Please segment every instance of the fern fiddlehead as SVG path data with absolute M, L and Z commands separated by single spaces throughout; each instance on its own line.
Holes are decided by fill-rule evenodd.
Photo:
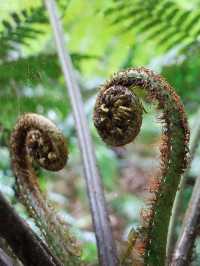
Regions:
M 61 133 L 52 122 L 42 116 L 33 113 L 29 113 L 22 116 L 18 121 L 11 136 L 10 144 L 12 168 L 16 178 L 17 188 L 18 195 L 22 202 L 27 208 L 30 214 L 35 220 L 51 250 L 53 254 L 59 258 L 63 265 L 81 265 L 80 260 L 80 249 L 76 240 L 72 237 L 67 228 L 64 227 L 58 217 L 56 217 L 52 209 L 46 201 L 40 190 L 36 174 L 32 165 L 34 161 L 40 166 L 48 170 L 57 171 L 64 167 L 68 157 L 68 153 L 65 139 Z
M 134 242 L 134 248 L 142 261 L 142 265 L 161 266 L 165 264 L 167 234 L 169 221 L 172 207 L 175 195 L 178 188 L 180 177 L 187 165 L 187 160 L 189 133 L 187 121 L 183 106 L 179 98 L 168 83 L 160 76 L 145 68 L 132 68 L 125 71 L 122 71 L 114 75 L 106 84 L 102 86 L 97 98 L 94 110 L 94 124 L 103 140 L 109 145 L 118 146 L 127 144 L 134 139 L 140 130 L 142 118 L 142 106 L 137 95 L 138 90 L 144 94 L 145 100 L 152 102 L 156 106 L 157 110 L 162 112 L 161 120 L 163 125 L 162 136 L 162 144 L 160 148 L 161 160 L 160 175 L 152 180 L 150 187 L 151 197 L 148 201 L 148 207 L 142 212 L 141 219 L 141 227 L 137 234 L 137 238 Z

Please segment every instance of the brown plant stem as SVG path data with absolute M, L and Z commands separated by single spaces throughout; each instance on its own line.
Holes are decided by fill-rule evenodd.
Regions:
M 5 238 L 8 243 L 14 252 L 17 256 L 25 265 L 30 266 L 42 266 L 46 265 L 51 266 L 61 266 L 60 262 L 54 257 L 52 255 L 48 248 L 35 234 L 30 228 L 17 214 L 4 197 L 0 191 L 0 235 Z
M 9 246 L 7 242 L 4 238 L 0 237 L 0 250 L 1 248 L 4 252 L 5 253 L 11 258 L 15 266 L 22 266 L 22 263 L 17 257 L 14 253 L 10 246 Z
M 14 266 L 14 265 L 10 257 L 1 249 L 0 250 L 0 265 L 3 266 Z
M 195 184 L 190 202 L 184 218 L 182 229 L 175 247 L 175 251 L 172 259 L 171 266 L 185 266 L 190 265 L 192 253 L 192 249 L 194 245 L 195 237 L 196 239 L 197 230 L 199 229 L 200 215 L 200 177 L 198 177 Z
M 176 230 L 176 224 L 180 213 L 183 197 L 184 189 L 185 191 L 186 182 L 189 172 L 190 168 L 190 164 L 188 164 L 188 167 L 182 176 L 180 181 L 179 188 L 176 194 L 176 196 L 173 207 L 172 212 L 169 228 L 168 232 L 167 249 L 167 260 L 168 264 L 170 262 L 174 247 L 175 243 L 177 239 L 176 237 L 176 233 L 175 228 Z M 190 145 L 190 162 L 192 162 L 194 157 L 195 156 L 199 141 L 200 137 L 200 123 L 199 119 L 200 113 L 200 109 L 197 113 L 197 117 L 194 122 L 194 130 L 192 131 Z
M 75 79 L 71 59 L 67 50 L 65 47 L 64 38 L 64 33 L 61 26 L 57 12 L 57 7 L 54 0 L 44 0 L 45 3 L 54 35 L 57 50 L 65 80 L 72 106 L 81 152 L 84 165 L 85 174 L 85 178 L 92 216 L 93 224 L 97 242 L 99 259 L 100 265 L 108 266 L 114 266 L 118 265 L 118 261 L 117 257 L 115 244 L 113 238 L 108 218 L 108 213 L 106 208 L 105 199 L 99 174 L 97 169 L 96 162 L 91 139 L 86 118 L 79 88 Z

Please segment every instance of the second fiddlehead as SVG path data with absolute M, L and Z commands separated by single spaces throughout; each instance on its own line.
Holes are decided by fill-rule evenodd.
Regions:
M 47 202 L 40 190 L 36 174 L 32 165 L 34 162 L 45 169 L 53 171 L 57 171 L 63 168 L 67 160 L 68 154 L 65 138 L 52 122 L 42 116 L 35 114 L 29 113 L 22 116 L 18 121 L 11 136 L 10 144 L 12 168 L 16 178 L 17 190 L 19 197 L 35 220 L 51 250 L 53 254 L 59 258 L 63 265 L 73 266 L 76 265 L 81 265 L 80 260 L 80 249 L 75 239 L 71 235 L 68 230 L 56 216 L 52 209 Z
M 173 203 L 180 179 L 180 177 L 187 165 L 187 160 L 189 133 L 187 121 L 183 106 L 179 98 L 170 85 L 159 75 L 145 68 L 132 68 L 125 71 L 122 71 L 114 75 L 101 89 L 97 98 L 94 111 L 94 124 L 103 140 L 109 145 L 118 146 L 124 145 L 132 141 L 136 137 L 140 130 L 142 118 L 142 112 L 143 108 L 136 94 L 144 94 L 143 99 L 156 105 L 157 110 L 162 112 L 161 120 L 163 125 L 162 134 L 162 143 L 160 147 L 161 159 L 160 176 L 153 178 L 150 185 L 151 199 L 148 200 L 148 207 L 142 212 L 141 219 L 141 227 L 137 234 L 137 238 L 134 242 L 134 248 L 138 254 L 142 265 L 161 266 L 165 264 L 167 234 L 170 217 Z

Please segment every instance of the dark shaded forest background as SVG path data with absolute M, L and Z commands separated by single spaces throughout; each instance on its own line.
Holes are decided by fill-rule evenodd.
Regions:
M 200 125 L 199 121 L 200 85 L 200 45 L 199 41 L 200 31 L 200 6 L 199 1 L 195 0 L 188 1 L 184 0 L 164 1 L 160 0 L 140 1 L 75 0 L 67 1 L 57 1 L 65 33 L 65 40 L 70 52 L 74 65 L 76 77 L 80 85 L 97 158 L 105 189 L 112 227 L 114 231 L 115 238 L 120 241 L 126 238 L 131 228 L 138 226 L 140 213 L 148 193 L 147 188 L 149 179 L 159 171 L 159 150 L 161 127 L 159 123 L 159 116 L 151 106 L 146 105 L 142 129 L 140 135 L 135 141 L 124 148 L 117 148 L 113 149 L 105 145 L 98 136 L 92 120 L 92 112 L 98 87 L 116 71 L 133 66 L 145 66 L 161 73 L 175 89 L 184 103 L 190 126 L 192 130 Z M 64 170 L 54 174 L 40 169 L 39 172 L 41 189 L 46 193 L 61 216 L 67 223 L 73 226 L 73 230 L 84 244 L 84 259 L 90 262 L 96 260 L 96 252 L 95 239 L 92 229 L 91 220 L 83 175 L 83 171 L 71 109 L 63 78 L 56 53 L 51 29 L 47 15 L 39 0 L 9 0 L 0 2 L 0 157 L 0 189 L 7 197 L 20 215 L 40 234 L 38 229 L 23 207 L 16 199 L 14 189 L 15 181 L 10 167 L 9 148 L 9 137 L 17 118 L 24 112 L 35 112 L 50 118 L 64 133 L 68 142 L 70 154 L 68 164 Z M 198 148 L 188 175 L 182 205 L 176 230 L 179 231 L 182 218 L 190 197 L 195 178 L 199 175 L 200 163 L 200 151 Z M 197 237 L 196 244 L 197 258 L 193 265 L 200 265 L 200 241 Z

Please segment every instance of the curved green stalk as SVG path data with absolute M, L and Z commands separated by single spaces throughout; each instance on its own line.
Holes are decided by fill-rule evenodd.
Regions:
M 187 160 L 189 133 L 187 121 L 183 106 L 178 96 L 167 82 L 159 75 L 145 68 L 132 68 L 125 71 L 122 71 L 114 75 L 101 89 L 96 102 L 94 114 L 94 123 L 101 137 L 110 145 L 123 145 L 133 140 L 138 133 L 141 125 L 141 104 L 135 99 L 139 89 L 146 92 L 145 100 L 156 105 L 157 110 L 162 112 L 161 121 L 163 126 L 162 135 L 162 144 L 160 148 L 161 158 L 160 175 L 152 180 L 150 186 L 150 190 L 152 197 L 148 201 L 148 208 L 143 211 L 141 217 L 142 226 L 138 232 L 138 236 L 134 244 L 134 248 L 141 260 L 142 257 L 142 265 L 161 266 L 165 265 L 167 236 L 169 221 L 173 203 L 181 176 L 187 165 Z M 120 98 L 116 96 L 120 90 Z M 128 89 L 132 96 L 127 92 Z M 130 104 L 135 104 L 135 107 Z M 131 138 L 131 131 L 133 131 Z

